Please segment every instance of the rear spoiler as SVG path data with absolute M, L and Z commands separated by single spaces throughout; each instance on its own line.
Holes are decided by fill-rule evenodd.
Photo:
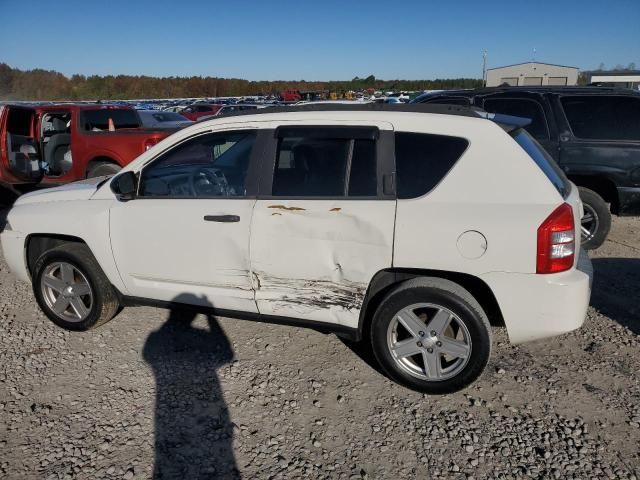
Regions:
M 496 113 L 491 113 L 481 110 L 475 110 L 476 114 L 481 117 L 493 121 L 499 125 L 508 133 L 518 129 L 523 128 L 531 124 L 532 119 Z

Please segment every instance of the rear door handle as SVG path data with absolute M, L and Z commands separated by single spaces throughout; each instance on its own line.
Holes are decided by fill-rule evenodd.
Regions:
M 237 215 L 205 215 L 204 218 L 205 221 L 228 223 L 239 222 L 241 218 Z

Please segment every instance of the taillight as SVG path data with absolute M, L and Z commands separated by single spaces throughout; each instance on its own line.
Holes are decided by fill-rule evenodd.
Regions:
M 575 227 L 572 208 L 569 204 L 564 203 L 551 213 L 547 219 L 539 226 L 537 233 L 537 273 L 541 274 L 554 273 L 568 270 L 574 265 L 575 251 Z
M 148 150 L 158 143 L 159 143 L 159 140 L 155 138 L 148 138 L 150 139 L 146 139 L 144 143 L 144 150 L 146 151 Z

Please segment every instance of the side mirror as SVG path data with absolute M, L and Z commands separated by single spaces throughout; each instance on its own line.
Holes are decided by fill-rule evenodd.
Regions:
M 135 173 L 131 171 L 127 171 L 116 176 L 112 180 L 110 186 L 113 193 L 117 196 L 118 200 L 125 201 L 131 200 L 135 198 L 137 191 L 137 178 Z

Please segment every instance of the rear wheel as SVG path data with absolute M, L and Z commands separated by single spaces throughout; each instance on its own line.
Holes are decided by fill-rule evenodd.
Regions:
M 412 389 L 430 394 L 439 394 L 453 392 L 464 388 L 477 379 L 484 369 L 490 356 L 491 346 L 491 335 L 489 323 L 485 313 L 469 292 L 454 282 L 437 278 L 421 278 L 406 281 L 390 293 L 382 302 L 374 316 L 371 327 L 371 342 L 376 358 L 388 376 L 397 382 Z
M 115 163 L 104 161 L 95 163 L 88 171 L 87 174 L 87 178 L 92 178 L 96 177 L 109 175 L 113 175 L 119 172 L 122 167 Z
M 88 330 L 107 322 L 116 314 L 119 305 L 113 288 L 86 245 L 71 243 L 54 248 L 42 254 L 35 264 L 33 271 L 33 291 L 40 308 L 54 323 L 68 330 Z
M 581 243 L 582 247 L 588 250 L 599 248 L 607 238 L 611 225 L 611 214 L 607 204 L 602 197 L 592 190 L 583 187 L 579 187 L 579 192 L 584 208 L 584 214 L 581 220 Z

